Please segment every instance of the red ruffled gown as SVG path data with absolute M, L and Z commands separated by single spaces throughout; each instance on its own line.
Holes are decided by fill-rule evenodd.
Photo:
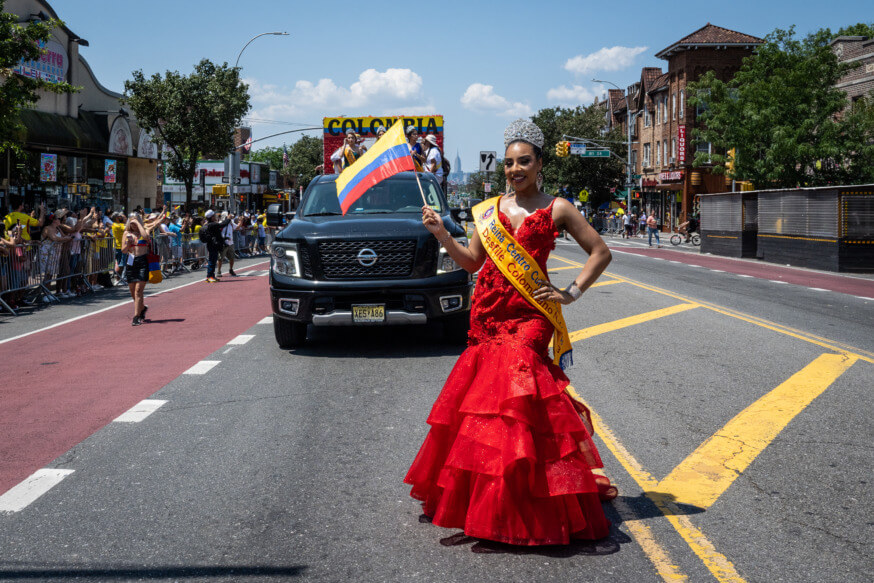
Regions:
M 587 410 L 585 423 L 564 390 L 570 381 L 547 355 L 554 326 L 517 292 L 489 258 L 479 275 L 473 300 L 469 346 L 456 363 L 426 422 L 432 427 L 404 480 L 412 485 L 411 496 L 422 502 L 424 512 L 438 526 L 463 529 L 468 536 L 518 545 L 568 544 L 571 539 L 599 539 L 608 536 L 609 526 L 600 501 L 614 498 L 616 491 L 607 478 L 592 471 L 603 466 L 594 443 Z M 546 262 L 558 235 L 551 216 L 552 205 L 527 217 L 515 234 L 506 215 L 498 213 L 503 225 L 536 260 L 545 274 Z

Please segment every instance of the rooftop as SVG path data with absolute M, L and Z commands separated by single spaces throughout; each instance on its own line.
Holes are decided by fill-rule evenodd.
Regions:
M 707 23 L 706 25 L 666 48 L 656 54 L 658 58 L 666 59 L 675 53 L 692 48 L 709 47 L 750 46 L 764 43 L 763 39 Z

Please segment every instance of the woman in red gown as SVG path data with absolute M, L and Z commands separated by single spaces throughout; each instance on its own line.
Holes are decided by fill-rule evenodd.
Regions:
M 496 269 L 476 231 L 467 248 L 451 238 L 437 213 L 425 206 L 422 220 L 457 263 L 470 272 L 480 271 L 473 299 L 469 345 L 454 367 L 426 422 L 432 427 L 404 481 L 412 486 L 411 496 L 421 501 L 424 512 L 438 526 L 463 529 L 468 536 L 517 545 L 568 544 L 571 539 L 599 539 L 608 536 L 609 525 L 600 503 L 617 495 L 607 478 L 592 471 L 603 467 L 593 440 L 588 411 L 566 395 L 568 379 L 547 353 L 554 326 Z M 572 285 L 562 290 L 548 283 L 535 292 L 535 299 L 570 304 L 594 283 L 612 259 L 608 247 L 569 201 L 542 193 L 537 183 L 542 165 L 543 134 L 531 121 L 517 120 L 505 130 L 505 175 L 513 191 L 499 200 L 498 215 L 505 229 L 535 258 L 543 273 L 560 228 L 569 232 L 590 257 Z

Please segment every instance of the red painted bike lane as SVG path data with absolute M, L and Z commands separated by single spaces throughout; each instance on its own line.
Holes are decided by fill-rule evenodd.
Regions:
M 131 327 L 132 307 L 130 303 L 0 345 L 0 471 L 0 495 L 104 426 L 271 313 L 266 277 L 226 277 L 219 283 L 200 282 L 146 299 L 148 321 L 139 327 Z M 146 292 L 160 291 L 159 286 Z
M 741 275 L 746 275 L 757 278 L 779 281 L 802 286 L 827 290 L 874 299 L 874 280 L 859 278 L 838 274 L 831 274 L 790 267 L 786 267 L 767 263 L 761 263 L 707 255 L 699 255 L 662 249 L 637 249 L 625 247 L 621 249 L 611 248 L 612 251 L 663 259 Z

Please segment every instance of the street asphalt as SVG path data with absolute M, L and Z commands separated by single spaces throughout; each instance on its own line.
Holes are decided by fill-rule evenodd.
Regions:
M 608 475 L 619 487 L 620 497 L 604 507 L 614 526 L 608 539 L 595 543 L 528 549 L 474 540 L 428 523 L 402 480 L 428 429 L 424 419 L 463 347 L 442 341 L 440 327 L 312 329 L 306 347 L 280 351 L 273 338 L 262 258 L 240 263 L 262 282 L 263 297 L 239 297 L 240 303 L 264 303 L 246 330 L 228 333 L 217 320 L 185 322 L 224 346 L 201 350 L 200 360 L 219 362 L 202 374 L 179 374 L 147 397 L 167 402 L 139 423 L 109 422 L 42 467 L 74 471 L 22 510 L 0 514 L 0 581 L 577 581 L 866 582 L 874 580 L 874 514 L 871 510 L 874 431 L 871 391 L 874 368 L 874 299 L 734 274 L 731 262 L 716 270 L 684 264 L 690 250 L 662 249 L 663 258 L 621 252 L 630 245 L 608 241 L 616 253 L 601 283 L 564 311 L 571 333 L 578 332 L 569 378 L 596 414 L 597 441 Z M 127 311 L 121 290 L 106 290 L 95 300 L 50 307 L 16 318 L 0 317 L 0 342 L 104 308 Z M 560 240 L 549 266 L 556 285 L 567 286 L 586 257 L 579 248 Z M 193 283 L 172 293 L 188 302 L 201 302 L 211 287 L 195 282 L 203 273 L 170 278 L 168 288 Z M 718 489 L 713 500 L 688 497 L 667 478 L 678 468 L 692 468 L 685 482 Z M 720 439 L 738 451 L 724 465 L 704 471 L 689 461 L 704 443 L 713 445 L 705 461 L 721 460 Z M 12 340 L 0 344 L 0 362 L 22 357 Z M 67 324 L 38 333 L 49 351 Z M 165 364 L 184 371 L 197 364 L 188 352 Z M 777 389 L 790 385 L 776 405 L 761 400 Z M 120 384 L 131 369 L 116 362 Z M 746 465 L 738 466 L 741 451 L 754 451 Z M 80 389 L 58 382 L 59 392 Z M 96 349 L 83 338 L 82 351 Z M 172 336 L 176 322 L 162 327 Z

